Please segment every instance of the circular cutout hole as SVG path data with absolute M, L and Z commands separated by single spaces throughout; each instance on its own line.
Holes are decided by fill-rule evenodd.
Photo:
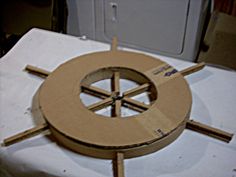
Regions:
M 110 67 L 108 68 L 103 68 L 89 74 L 82 80 L 81 85 L 80 99 L 87 109 L 97 114 L 107 117 L 128 117 L 132 116 L 137 115 L 147 110 L 153 103 L 157 98 L 157 92 L 155 87 L 145 75 L 134 70 L 126 68 L 116 67 Z

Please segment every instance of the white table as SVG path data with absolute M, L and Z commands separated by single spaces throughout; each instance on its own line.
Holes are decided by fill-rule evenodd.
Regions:
M 106 44 L 88 40 L 82 40 L 76 37 L 46 31 L 38 29 L 31 29 L 0 61 L 0 141 L 7 137 L 36 126 L 31 113 L 31 106 L 32 98 L 43 80 L 35 76 L 22 71 L 25 65 L 29 64 L 43 68 L 50 71 L 54 70 L 60 64 L 74 57 L 87 53 L 104 50 L 109 50 L 110 46 Z M 127 177 L 197 177 L 201 176 L 208 177 L 236 176 L 236 140 L 235 135 L 229 144 L 225 143 L 197 133 L 187 130 L 174 142 L 165 148 L 155 153 L 137 158 L 125 160 L 125 172 Z M 112 165 L 111 161 L 107 160 L 96 159 L 77 154 L 60 146 L 49 136 L 40 135 L 35 137 L 11 146 L 0 148 L 0 176 L 7 176 L 8 173 L 13 176 L 58 177 L 58 176 L 69 177 L 112 177 Z M 195 120 L 228 131 L 232 133 L 236 133 L 236 73 L 205 66 L 203 70 L 186 77 L 192 91 L 193 99 L 193 103 L 191 115 Z M 152 55 L 165 61 L 180 70 L 194 64 L 162 56 Z

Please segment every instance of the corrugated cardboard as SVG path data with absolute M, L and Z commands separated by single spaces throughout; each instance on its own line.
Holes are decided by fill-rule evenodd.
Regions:
M 235 61 L 236 55 L 236 17 L 221 13 L 215 12 L 214 12 L 211 17 L 211 18 L 207 31 L 204 41 L 204 42 L 208 49 L 206 51 L 204 50 L 201 51 L 199 56 L 198 61 L 204 61 L 207 63 L 213 64 L 233 69 L 235 70 L 236 68 L 236 59 Z
M 184 130 L 186 122 L 189 118 L 191 107 L 191 93 L 188 85 L 182 75 L 169 65 L 155 58 L 146 55 L 130 52 L 119 51 L 113 50 L 114 51 L 94 53 L 78 57 L 71 60 L 60 66 L 53 72 L 49 75 L 39 90 L 39 105 L 44 117 L 48 123 L 53 134 L 63 145 L 71 149 L 84 154 L 101 158 L 114 158 L 115 153 L 122 151 L 126 158 L 142 155 L 155 151 L 167 145 L 176 139 L 180 133 Z M 154 100 L 149 109 L 138 115 L 125 118 L 118 117 L 108 118 L 97 114 L 87 109 L 80 99 L 81 88 L 81 84 L 90 84 L 96 81 L 106 78 L 111 78 L 112 72 L 117 70 L 121 73 L 121 77 L 134 80 L 141 84 L 148 82 L 151 84 L 152 92 Z

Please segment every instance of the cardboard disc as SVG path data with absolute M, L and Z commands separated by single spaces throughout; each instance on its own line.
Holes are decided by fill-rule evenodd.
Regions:
M 101 158 L 114 158 L 115 153 L 120 151 L 124 153 L 125 158 L 135 157 L 156 151 L 174 141 L 181 133 L 184 130 L 186 122 L 189 118 L 192 103 L 190 90 L 188 84 L 181 74 L 168 64 L 158 59 L 145 55 L 131 52 L 119 51 L 110 51 L 89 54 L 75 58 L 63 64 L 50 74 L 42 85 L 39 91 L 39 106 L 43 115 L 56 139 L 65 146 L 77 152 L 88 155 Z M 94 82 L 106 78 L 111 78 L 114 72 L 119 72 L 121 78 L 127 78 L 135 81 L 141 85 L 147 83 L 151 85 L 149 89 L 152 98 L 152 102 L 145 111 L 137 115 L 124 118 L 118 116 L 110 118 L 96 114 L 85 106 L 81 100 L 80 95 L 82 91 L 81 85 L 90 85 Z M 126 99 L 120 98 L 122 103 Z

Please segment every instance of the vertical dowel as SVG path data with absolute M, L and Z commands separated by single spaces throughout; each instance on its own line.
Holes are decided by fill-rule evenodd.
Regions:
M 111 47 L 112 52 L 113 51 L 117 50 L 117 44 L 118 42 L 117 37 L 113 37 Z
M 124 154 L 120 152 L 119 151 L 116 155 L 116 159 L 113 160 L 113 167 L 114 177 L 125 177 L 124 170 Z

